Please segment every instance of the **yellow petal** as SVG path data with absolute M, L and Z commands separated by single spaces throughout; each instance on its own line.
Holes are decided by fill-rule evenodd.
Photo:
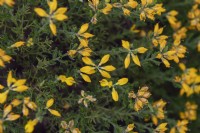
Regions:
M 23 106 L 22 112 L 24 116 L 28 116 L 29 112 L 28 108 L 24 105 Z
M 14 108 L 15 107 L 21 104 L 23 102 L 21 100 L 15 99 L 13 100 L 12 100 L 11 104 Z
M 76 83 L 73 77 L 68 77 L 65 82 L 67 82 L 65 83 L 69 86 L 71 86 L 75 83 Z
M 57 6 L 57 0 L 50 1 L 48 0 L 48 4 L 50 9 L 50 14 L 51 14 L 56 10 Z
M 83 24 L 78 32 L 78 34 L 82 34 L 82 33 L 86 32 L 89 26 L 89 25 L 90 24 L 87 23 Z
M 91 82 L 91 80 L 89 76 L 85 74 L 82 73 L 80 74 L 81 76 L 84 80 L 84 81 L 89 82 Z
M 51 114 L 57 116 L 57 117 L 61 117 L 61 115 L 57 110 L 49 109 L 48 109 Z
M 24 85 L 26 81 L 26 79 L 19 79 L 21 80 L 17 80 L 14 84 L 13 87 L 18 86 Z
M 5 67 L 5 65 L 2 59 L 0 59 L 0 65 L 1 67 Z
M 88 40 L 87 39 L 83 39 L 79 38 L 80 44 L 80 45 L 84 47 L 88 47 Z
M 114 66 L 110 65 L 102 67 L 101 68 L 107 71 L 114 71 L 116 68 Z
M 93 37 L 95 35 L 88 33 L 84 33 L 79 36 L 81 36 L 87 39 Z
M 13 58 L 9 57 L 11 56 L 5 55 L 1 57 L 3 61 L 7 62 L 11 62 L 9 61 Z
M 54 99 L 52 98 L 48 100 L 46 104 L 46 108 L 50 108 L 54 103 Z
M 129 53 L 126 57 L 124 62 L 125 68 L 129 68 L 128 67 L 130 64 L 130 55 Z
M 130 43 L 128 41 L 122 40 L 122 45 L 125 49 L 130 50 Z
M 0 104 L 2 104 L 6 101 L 8 93 L 9 93 L 9 90 L 4 91 L 6 92 L 0 93 Z
M 12 71 L 9 71 L 9 73 L 7 79 L 7 85 L 9 88 L 12 83 L 13 81 L 12 75 Z
M 3 118 L 5 118 L 12 110 L 12 105 L 9 105 L 5 107 L 3 113 Z
M 170 66 L 170 63 L 168 62 L 169 61 L 163 58 L 161 58 L 162 62 L 164 63 L 167 68 L 171 67 Z
M 18 86 L 18 87 L 12 89 L 13 91 L 22 92 L 27 90 L 29 88 L 27 86 L 23 85 L 22 86 Z
M 95 66 L 95 65 L 91 59 L 87 57 L 83 57 L 82 60 L 85 64 Z
M 57 33 L 56 26 L 53 22 L 50 22 L 50 25 L 49 25 L 52 32 L 55 37 Z
M 110 57 L 110 55 L 108 54 L 106 55 L 104 55 L 101 60 L 98 66 L 102 66 L 101 65 L 106 63 L 106 61 L 107 63 Z
M 37 109 L 37 105 L 33 102 L 29 102 L 27 105 L 30 109 L 35 110 Z
M 137 52 L 140 53 L 144 53 L 149 49 L 143 48 L 145 47 L 139 47 L 141 48 L 137 48 Z
M 107 72 L 103 70 L 99 70 L 100 74 L 104 77 L 107 78 L 111 78 L 110 74 Z
M 58 15 L 54 15 L 53 18 L 59 21 L 63 21 L 69 18 L 65 15 L 63 14 L 56 14 Z
M 91 74 L 95 73 L 95 69 L 94 71 L 95 68 L 90 66 L 85 66 L 81 68 L 80 71 L 87 74 Z
M 139 66 L 141 66 L 139 59 L 137 55 L 131 54 L 132 55 L 132 59 L 135 64 Z
M 14 121 L 18 119 L 19 117 L 20 119 L 20 115 L 11 113 L 8 115 L 7 116 L 6 120 L 9 121 Z
M 48 14 L 41 8 L 34 8 L 34 11 L 41 17 L 48 17 Z
M 35 120 L 29 120 L 25 126 L 25 133 L 32 133 L 34 130 L 35 125 L 38 123 L 38 119 L 33 119 Z
M 64 14 L 67 10 L 67 8 L 65 7 L 61 7 L 59 8 L 58 8 L 54 14 L 55 15 L 60 14 Z
M 108 86 L 109 82 L 105 79 L 101 79 L 103 80 L 99 81 L 101 86 L 103 87 Z
M 0 84 L 0 89 L 1 91 L 4 87 L 4 86 Z
M 128 82 L 128 78 L 121 78 L 121 80 L 120 78 L 116 84 L 117 85 L 123 85 L 127 83 Z
M 112 90 L 112 97 L 114 101 L 118 101 L 118 94 L 116 90 L 115 89 L 114 87 Z

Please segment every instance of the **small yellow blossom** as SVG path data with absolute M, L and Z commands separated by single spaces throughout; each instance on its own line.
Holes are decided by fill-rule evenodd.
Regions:
M 168 60 L 173 60 L 174 58 L 174 56 L 176 52 L 177 51 L 171 50 L 163 53 L 163 51 L 164 47 L 162 46 L 160 46 L 160 51 L 157 55 L 156 58 L 161 59 L 165 66 L 168 68 L 170 67 L 170 64 Z
M 92 97 L 94 96 L 88 95 L 86 94 L 84 90 L 81 90 L 81 96 L 83 96 L 79 99 L 78 104 L 79 104 L 83 103 L 85 107 L 88 107 L 88 102 L 95 102 L 96 100 L 96 98 Z
M 124 48 L 129 51 L 128 52 L 128 53 L 126 57 L 124 62 L 125 68 L 129 68 L 128 67 L 130 63 L 130 57 L 131 59 L 131 56 L 133 61 L 136 65 L 141 66 L 140 60 L 139 59 L 137 55 L 139 53 L 143 54 L 144 53 L 148 50 L 147 49 L 143 47 L 140 47 L 132 50 L 131 48 L 130 50 L 130 43 L 128 41 L 122 40 L 122 44 L 123 48 Z
M 35 130 L 34 129 L 38 122 L 38 119 L 37 118 L 33 120 L 29 120 L 25 126 L 25 133 L 31 133 Z
M 162 12 L 165 12 L 165 10 L 162 6 L 162 4 L 157 4 L 154 6 L 151 7 L 149 6 L 153 4 L 153 0 L 141 0 L 140 15 L 140 19 L 141 21 L 145 21 L 146 19 L 147 18 L 148 18 L 152 20 L 153 20 L 156 18 L 154 17 L 157 13 L 157 15 L 161 15 Z
M 85 32 L 87 31 L 89 27 L 89 23 L 84 23 L 86 24 L 83 24 L 77 34 L 76 34 L 80 42 L 80 45 L 84 47 L 88 47 L 88 39 L 94 36 L 95 35 L 88 33 L 90 32 Z
M 58 81 L 59 79 L 60 81 L 65 83 L 69 86 L 71 86 L 76 83 L 76 82 L 73 77 L 66 77 L 65 75 L 61 75 L 58 77 Z
M 185 109 L 186 107 L 185 112 L 180 112 L 180 115 L 181 119 L 194 120 L 198 119 L 197 118 L 197 111 L 198 105 L 194 103 L 186 102 Z
M 61 121 L 61 127 L 64 129 L 65 133 L 81 133 L 81 131 L 77 128 L 74 127 L 74 120 L 70 120 L 68 124 L 67 125 L 66 121 Z
M 109 13 L 112 9 L 113 6 L 111 4 L 107 3 L 106 2 L 106 7 L 102 9 L 101 8 L 101 12 L 105 14 L 105 15 L 109 14 Z
M 159 24 L 157 23 L 154 28 L 154 33 L 153 31 L 154 34 L 153 35 L 152 42 L 155 47 L 159 45 L 158 44 L 160 44 L 160 46 L 164 48 L 166 45 L 167 41 L 165 40 L 169 37 L 165 35 L 161 35 L 163 31 L 163 28 L 159 28 Z
M 5 51 L 4 50 L 0 48 L 0 67 L 5 67 L 5 62 L 11 63 L 10 62 L 10 61 L 12 58 L 10 56 L 6 55 Z
M 66 53 L 72 58 L 74 58 L 77 53 L 81 54 L 83 56 L 91 56 L 92 50 L 88 47 L 84 47 L 83 45 L 79 45 L 79 47 L 75 50 L 70 50 Z
M 131 11 L 127 8 L 130 8 L 135 9 L 137 7 L 138 3 L 134 0 L 129 0 L 128 2 L 124 4 L 119 3 L 115 3 L 114 2 L 113 7 L 120 8 L 121 8 L 125 16 L 130 16 Z
M 136 126 L 132 123 L 133 124 L 129 124 L 126 129 L 125 132 L 126 133 L 136 133 L 138 132 L 133 132 L 133 130 L 135 127 Z
M 22 111 L 24 116 L 28 116 L 29 115 L 29 111 L 28 108 L 30 108 L 32 110 L 36 111 L 37 107 L 37 106 L 34 102 L 30 101 L 30 97 L 25 97 L 23 101 L 23 107 Z
M 162 123 L 158 126 L 157 126 L 154 132 L 155 133 L 165 133 L 165 131 L 169 128 L 166 128 L 167 124 L 167 123 Z
M 134 93 L 134 91 L 129 92 L 129 96 L 127 97 L 135 99 L 134 109 L 137 111 L 141 110 L 145 104 L 146 105 L 148 102 L 148 100 L 147 100 L 151 95 L 150 91 L 149 93 L 149 88 L 146 86 L 142 87 L 142 88 L 138 90 L 137 94 Z
M 82 67 L 80 70 L 80 72 L 86 75 L 86 74 L 89 75 L 93 74 L 97 71 L 94 71 L 97 69 L 103 77 L 107 78 L 111 78 L 110 74 L 107 72 L 114 71 L 116 68 L 114 66 L 110 65 L 102 66 L 104 64 L 108 62 L 110 57 L 110 55 L 108 54 L 106 55 L 104 55 L 101 60 L 99 64 L 97 65 L 94 64 L 92 60 L 88 57 L 83 57 L 82 59 L 83 61 L 87 66 Z M 81 75 L 83 78 L 84 79 L 83 75 Z
M 106 86 L 110 88 L 112 88 L 112 94 L 111 92 L 112 96 L 112 97 L 114 101 L 118 101 L 119 98 L 118 93 L 115 88 L 117 87 L 115 86 L 120 86 L 124 85 L 128 83 L 128 78 L 123 78 L 119 79 L 114 85 L 112 81 L 108 81 L 107 79 L 103 79 L 100 81 L 99 81 L 101 86 L 103 87 L 107 87 Z
M 187 120 L 183 120 L 181 121 L 179 120 L 176 125 L 175 127 L 171 128 L 170 133 L 178 133 L 176 132 L 181 133 L 186 133 L 188 130 L 187 126 L 188 122 Z
M 63 21 L 69 18 L 65 15 L 65 13 L 67 10 L 67 8 L 65 7 L 61 7 L 57 9 L 57 0 L 50 1 L 50 0 L 47 2 L 50 10 L 49 9 L 49 14 L 45 13 L 47 12 L 45 11 L 41 8 L 34 8 L 34 10 L 37 14 L 38 15 L 41 17 L 47 17 L 49 20 L 49 25 L 52 32 L 55 37 L 57 33 L 56 26 L 53 22 L 55 21 L 53 20 Z
M 196 4 L 194 5 L 193 6 L 191 10 L 190 12 L 189 10 L 188 17 L 190 20 L 190 26 L 193 27 L 199 31 L 200 31 L 200 18 L 199 20 L 200 16 L 200 9 L 198 8 L 198 4 Z
M 9 91 L 23 92 L 27 90 L 29 88 L 25 85 L 24 84 L 26 83 L 26 79 L 22 79 L 16 80 L 16 79 L 12 77 L 12 71 L 9 71 L 9 73 L 7 79 L 7 85 L 8 89 L 2 93 L 0 93 L 0 104 L 4 103 L 6 101 Z
M 176 52 L 173 56 L 173 60 L 177 63 L 179 63 L 179 58 L 184 58 L 185 56 L 186 50 L 187 48 L 179 43 L 182 42 L 180 40 L 181 38 L 180 37 L 176 37 L 176 39 L 174 41 L 173 45 L 171 49 L 171 51 L 175 51 Z
M 54 103 L 54 99 L 52 98 L 47 101 L 45 109 L 46 109 L 53 115 L 59 117 L 61 117 L 61 115 L 57 110 L 51 109 L 50 108 Z
M 166 104 L 166 102 L 161 99 L 160 100 L 153 103 L 153 108 L 155 111 L 154 115 L 153 113 L 152 116 L 152 120 L 155 125 L 159 124 L 158 123 L 158 119 L 162 120 L 163 119 L 165 118 L 164 111 L 163 107 L 164 108 Z
M 25 45 L 29 47 L 33 45 L 33 40 L 34 39 L 30 38 L 25 42 L 26 41 L 19 41 L 10 46 L 10 48 L 17 48 Z

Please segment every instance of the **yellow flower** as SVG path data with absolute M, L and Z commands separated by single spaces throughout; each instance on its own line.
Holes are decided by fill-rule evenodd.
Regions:
M 115 3 L 114 2 L 113 7 L 120 8 L 122 9 L 125 16 L 130 16 L 131 11 L 127 8 L 130 8 L 135 9 L 137 7 L 138 3 L 134 0 L 129 0 L 128 2 L 124 4 L 119 3 Z
M 9 63 L 12 58 L 10 56 L 6 55 L 5 51 L 0 48 L 0 67 L 5 67 L 5 66 L 4 62 L 8 62 Z
M 137 94 L 134 93 L 134 91 L 131 91 L 129 94 L 129 98 L 134 98 L 135 100 L 134 108 L 137 112 L 138 111 L 142 109 L 144 105 L 148 103 L 148 100 L 147 100 L 151 95 L 151 94 L 148 89 L 149 89 L 149 88 L 145 86 L 146 87 L 142 87 L 142 88 L 138 90 Z
M 186 102 L 185 109 L 186 107 L 185 112 L 180 112 L 180 118 L 183 119 L 192 120 L 196 120 L 197 118 L 197 111 L 198 105 L 194 103 Z
M 27 90 L 29 88 L 25 85 L 24 84 L 26 83 L 26 79 L 22 79 L 16 80 L 16 79 L 12 77 L 12 71 L 9 71 L 9 73 L 7 79 L 7 85 L 8 89 L 2 93 L 0 93 L 0 102 L 1 104 L 5 102 L 7 98 L 9 91 L 23 92 Z
M 13 0 L 0 0 L 0 6 L 3 6 L 1 5 L 6 4 L 11 7 L 15 4 L 15 1 Z
M 66 121 L 61 121 L 61 126 L 64 130 L 66 133 L 68 133 L 70 132 L 68 131 L 72 131 L 69 133 L 77 133 L 81 133 L 81 131 L 77 128 L 74 127 L 74 120 L 70 120 L 68 124 L 67 125 Z
M 162 123 L 158 126 L 157 126 L 154 132 L 155 133 L 165 133 L 166 129 L 167 131 L 166 125 L 167 127 L 167 123 Z
M 28 116 L 29 112 L 28 108 L 30 108 L 30 109 L 35 111 L 37 108 L 37 106 L 34 102 L 30 101 L 30 97 L 25 97 L 23 103 L 24 101 L 23 106 L 22 112 L 24 116 Z
M 61 82 L 65 82 L 68 86 L 72 86 L 75 82 L 76 83 L 73 77 L 67 77 L 64 75 L 60 75 L 58 78 L 58 80 L 61 80 Z
M 168 68 L 170 67 L 170 64 L 168 60 L 174 60 L 175 55 L 176 51 L 172 50 L 168 51 L 163 53 L 163 49 L 165 48 L 160 45 L 160 51 L 157 55 L 156 58 L 161 59 L 165 66 Z
M 53 115 L 59 117 L 61 117 L 61 115 L 57 110 L 51 109 L 50 108 L 54 103 L 54 99 L 52 98 L 47 101 L 45 109 L 46 109 Z
M 95 102 L 96 101 L 96 97 L 95 99 L 92 95 L 87 95 L 84 90 L 81 90 L 81 96 L 83 96 L 79 99 L 78 104 L 79 104 L 83 103 L 86 108 L 88 107 L 88 102 Z
M 111 65 L 103 66 L 102 65 L 108 62 L 108 61 L 110 57 L 110 55 L 108 54 L 106 55 L 104 55 L 101 60 L 99 64 L 97 65 L 95 65 L 91 59 L 87 57 L 83 57 L 82 59 L 83 61 L 87 66 L 82 67 L 80 70 L 80 72 L 88 75 L 94 74 L 96 72 L 95 69 L 97 69 L 103 77 L 107 78 L 111 78 L 110 74 L 107 72 L 114 71 L 116 68 L 115 67 Z
M 181 133 L 186 133 L 188 130 L 187 126 L 188 122 L 187 120 L 183 120 L 181 121 L 179 120 L 176 125 L 175 127 L 171 128 L 170 133 L 178 133 L 176 132 Z
M 94 11 L 96 12 L 98 10 L 99 0 L 87 0 L 89 1 L 89 5 L 93 10 Z
M 34 127 L 37 125 L 38 121 L 37 117 L 36 119 L 33 120 L 29 120 L 25 126 L 25 133 L 32 133 L 34 131 Z
M 143 47 L 140 47 L 136 49 L 132 50 L 130 48 L 130 43 L 128 41 L 122 40 L 122 44 L 123 48 L 124 48 L 129 51 L 128 52 L 128 53 L 126 57 L 124 62 L 125 68 L 129 68 L 128 67 L 130 63 L 130 57 L 131 59 L 131 56 L 133 61 L 136 65 L 141 66 L 140 60 L 139 59 L 137 55 L 139 53 L 143 54 L 144 53 L 148 50 L 147 49 Z
M 186 49 L 188 49 L 184 46 L 180 44 L 180 40 L 181 38 L 177 36 L 174 41 L 173 46 L 172 45 L 171 51 L 175 51 L 176 52 L 173 57 L 173 60 L 177 63 L 179 63 L 179 58 L 184 58 L 185 57 Z
M 146 19 L 146 17 L 152 20 L 153 20 L 156 18 L 154 17 L 157 13 L 157 15 L 161 15 L 162 12 L 165 12 L 165 10 L 162 6 L 162 4 L 156 4 L 155 6 L 151 7 L 149 6 L 153 4 L 153 0 L 141 0 L 141 4 L 140 13 L 141 11 L 140 15 L 140 19 L 141 21 L 145 21 Z
M 34 39 L 30 38 L 25 42 L 23 41 L 19 41 L 10 46 L 10 48 L 17 48 L 25 45 L 29 47 L 33 45 L 33 40 Z
M 159 24 L 157 23 L 154 28 L 154 35 L 152 39 L 152 42 L 155 47 L 159 45 L 157 44 L 160 44 L 160 47 L 164 48 L 166 45 L 167 41 L 165 40 L 169 37 L 165 35 L 159 35 L 162 34 L 163 30 L 163 28 L 159 28 Z
M 164 111 L 163 107 L 164 108 L 166 104 L 166 102 L 161 99 L 160 100 L 153 103 L 153 108 L 155 111 L 154 115 L 153 113 L 152 116 L 152 120 L 155 125 L 159 124 L 158 123 L 158 119 L 162 119 L 161 120 L 165 118 Z
M 112 9 L 113 6 L 111 4 L 107 3 L 106 2 L 106 7 L 102 9 L 101 8 L 101 12 L 105 14 L 105 15 L 109 14 L 109 13 Z
M 133 123 L 131 124 L 129 124 L 126 129 L 125 132 L 126 133 L 130 133 L 128 132 L 133 133 L 138 133 L 136 132 L 132 132 L 135 126 Z
M 87 40 L 92 37 L 94 36 L 94 35 L 87 32 L 85 31 L 87 31 L 89 27 L 89 23 L 84 23 L 86 24 L 83 24 L 77 34 L 76 34 L 80 42 L 80 45 L 84 47 L 88 47 L 88 41 Z
M 112 97 L 114 101 L 118 101 L 119 98 L 118 93 L 115 88 L 116 86 L 120 86 L 124 85 L 128 82 L 128 78 L 122 78 L 118 80 L 117 83 L 113 84 L 113 82 L 111 81 L 107 81 L 107 79 L 103 79 L 100 81 L 99 81 L 101 86 L 103 87 L 107 87 L 106 86 L 110 88 L 112 88 L 112 94 L 111 92 L 112 96 Z
M 190 20 L 190 25 L 193 29 L 193 27 L 199 31 L 200 31 L 200 18 L 199 20 L 200 16 L 200 9 L 198 8 L 198 4 L 196 4 L 194 5 L 193 6 L 191 10 L 190 12 L 189 10 L 188 17 Z
M 79 45 L 79 47 L 75 50 L 70 50 L 66 53 L 72 58 L 74 58 L 77 53 L 81 54 L 83 56 L 91 56 L 92 50 L 88 47 L 84 47 L 83 45 Z
M 57 0 L 52 0 L 54 1 L 49 1 L 47 2 L 50 10 L 49 9 L 49 14 L 45 13 L 47 12 L 45 11 L 41 8 L 34 8 L 34 10 L 37 14 L 38 15 L 41 17 L 47 17 L 49 20 L 49 25 L 52 32 L 55 37 L 57 33 L 56 26 L 53 22 L 55 21 L 53 20 L 61 21 L 63 21 L 69 18 L 65 15 L 65 13 L 67 10 L 67 8 L 65 7 L 61 7 L 57 9 Z

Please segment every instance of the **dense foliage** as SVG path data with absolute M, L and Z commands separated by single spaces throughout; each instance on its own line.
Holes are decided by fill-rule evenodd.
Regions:
M 57 132 L 62 133 L 165 133 L 184 133 L 189 132 L 198 133 L 200 129 L 200 124 L 198 104 L 200 105 L 199 95 L 200 91 L 200 0 L 0 0 L 0 133 L 20 133 L 24 132 L 29 133 L 53 133 Z

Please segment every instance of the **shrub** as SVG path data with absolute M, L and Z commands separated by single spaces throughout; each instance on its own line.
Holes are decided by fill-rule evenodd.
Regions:
M 0 81 L 0 132 L 27 133 L 63 132 L 68 133 L 104 133 L 108 132 L 115 133 L 129 133 L 133 132 L 144 133 L 161 133 L 168 132 L 173 133 L 198 132 L 199 126 L 198 112 L 200 85 L 199 63 L 200 53 L 200 38 L 199 34 L 200 28 L 200 1 L 196 0 L 192 1 L 188 0 L 178 1 L 173 0 L 169 1 L 165 0 L 46 0 L 39 1 L 31 0 L 0 0 L 0 70 L 1 74 Z

